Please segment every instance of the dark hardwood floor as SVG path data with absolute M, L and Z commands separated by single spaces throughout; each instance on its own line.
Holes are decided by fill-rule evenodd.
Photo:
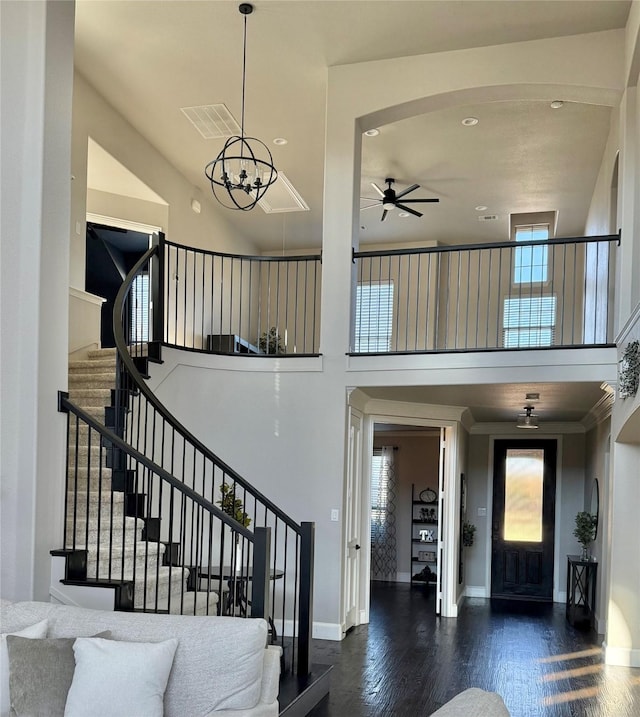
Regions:
M 427 716 L 462 690 L 473 686 L 499 692 L 513 717 L 640 717 L 640 669 L 607 666 L 602 663 L 600 643 L 595 635 L 578 631 L 566 623 L 563 605 L 544 605 L 509 603 L 492 606 L 489 600 L 467 599 L 457 619 L 434 617 L 433 588 L 381 582 L 372 583 L 371 623 L 356 628 L 341 642 L 313 641 L 313 662 L 333 665 L 330 695 L 309 714 L 315 717 L 361 717 L 378 715 Z

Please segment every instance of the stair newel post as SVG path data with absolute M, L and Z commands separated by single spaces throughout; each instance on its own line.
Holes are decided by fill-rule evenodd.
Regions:
M 251 607 L 251 616 L 269 619 L 270 614 L 269 597 L 270 571 L 269 573 L 271 542 L 271 527 L 257 527 L 254 532 Z
M 313 619 L 313 590 L 315 522 L 302 522 L 300 537 L 300 584 L 298 618 L 298 643 L 297 676 L 307 676 L 310 671 L 310 656 Z
M 164 331 L 164 310 L 165 260 L 165 236 L 163 232 L 153 235 L 152 245 L 157 247 L 155 254 L 151 257 L 150 274 L 150 291 L 152 323 L 150 327 L 150 331 L 149 342 L 161 342 L 165 340 Z

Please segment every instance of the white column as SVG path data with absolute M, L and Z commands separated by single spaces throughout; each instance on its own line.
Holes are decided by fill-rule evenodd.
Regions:
M 2 181 L 1 305 L 0 346 L 1 383 L 1 581 L 3 597 L 18 599 L 47 599 L 50 579 L 49 549 L 61 546 L 64 473 L 64 417 L 57 412 L 57 391 L 67 387 L 70 166 L 71 109 L 75 5 L 72 0 L 20 2 L 1 1 Z

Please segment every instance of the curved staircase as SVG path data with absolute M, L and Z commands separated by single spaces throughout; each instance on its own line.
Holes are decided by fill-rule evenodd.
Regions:
M 109 587 L 114 583 L 124 584 L 126 589 L 121 591 L 115 608 L 188 614 L 216 614 L 219 594 L 215 591 L 190 591 L 189 569 L 176 563 L 176 552 L 159 539 L 157 522 L 145 513 L 144 496 L 136 493 L 132 484 L 127 486 L 126 471 L 113 466 L 113 456 L 106 442 L 88 424 L 70 422 L 69 431 L 65 539 L 65 545 L 70 546 L 81 566 L 79 576 L 66 582 Z M 69 362 L 69 400 L 100 424 L 113 430 L 113 399 L 116 388 L 116 349 L 103 349 L 90 352 L 87 360 Z

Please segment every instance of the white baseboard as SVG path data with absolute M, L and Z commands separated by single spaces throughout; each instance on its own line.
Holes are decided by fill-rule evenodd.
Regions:
M 610 646 L 603 642 L 604 658 L 605 664 L 628 667 L 640 667 L 640 649 L 616 647 Z
M 566 603 L 567 595 L 566 590 L 562 591 L 555 591 L 553 600 L 557 603 Z
M 340 624 L 318 622 L 314 621 L 312 631 L 312 637 L 317 639 L 339 641 L 343 639 L 344 635 L 342 627 Z
M 472 598 L 489 598 L 490 596 L 488 589 L 484 586 L 477 586 L 467 585 L 464 592 L 465 597 Z

